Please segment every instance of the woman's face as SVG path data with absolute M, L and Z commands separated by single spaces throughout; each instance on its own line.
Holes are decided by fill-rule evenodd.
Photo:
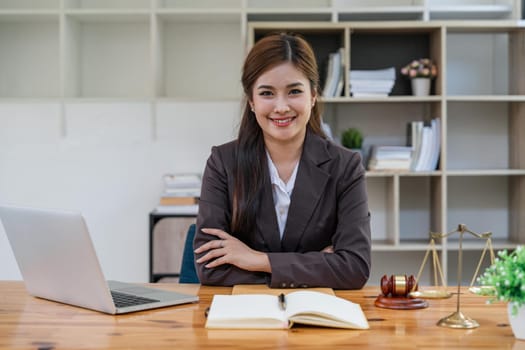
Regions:
M 259 76 L 254 85 L 250 104 L 256 116 L 257 121 L 262 130 L 266 142 L 284 142 L 303 141 L 307 126 L 316 97 L 311 88 L 308 78 L 290 62 L 286 62 L 270 69 Z

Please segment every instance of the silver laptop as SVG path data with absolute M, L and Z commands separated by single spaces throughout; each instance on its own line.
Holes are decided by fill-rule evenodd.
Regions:
M 34 296 L 111 314 L 118 314 L 199 301 L 198 297 L 159 289 L 114 281 L 106 281 L 101 268 L 85 222 L 81 214 L 77 213 L 8 206 L 0 206 L 0 217 L 10 243 L 29 294 Z

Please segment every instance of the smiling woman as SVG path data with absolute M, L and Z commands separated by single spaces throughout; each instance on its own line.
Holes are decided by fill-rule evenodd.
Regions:
M 254 283 L 267 283 L 273 287 L 311 287 L 318 286 L 346 289 L 360 288 L 367 282 L 370 269 L 370 222 L 364 173 L 359 154 L 338 146 L 328 141 L 322 131 L 319 105 L 317 101 L 319 86 L 319 76 L 314 54 L 309 44 L 299 36 L 282 33 L 269 35 L 258 41 L 247 56 L 243 68 L 242 82 L 245 94 L 245 104 L 237 140 L 213 148 L 204 172 L 194 244 L 197 270 L 202 284 L 227 285 Z

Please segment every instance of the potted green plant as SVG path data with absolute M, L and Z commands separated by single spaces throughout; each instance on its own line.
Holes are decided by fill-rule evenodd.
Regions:
M 506 250 L 498 252 L 498 256 L 492 265 L 488 267 L 485 271 L 479 278 L 481 285 L 492 287 L 489 293 L 492 297 L 488 302 L 500 301 L 504 301 L 508 302 L 508 310 L 511 327 L 516 338 L 521 339 L 525 339 L 525 247 L 519 245 L 515 250 L 510 253 Z
M 344 147 L 349 148 L 355 150 L 362 150 L 363 136 L 360 130 L 356 128 L 347 128 L 342 134 L 341 142 Z

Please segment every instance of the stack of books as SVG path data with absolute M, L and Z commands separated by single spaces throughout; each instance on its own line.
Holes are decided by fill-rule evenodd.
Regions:
M 156 207 L 156 211 L 160 213 L 186 214 L 191 215 L 197 215 L 198 211 L 198 202 L 200 197 L 201 183 L 201 176 L 198 174 L 165 174 L 163 178 L 164 189 L 160 199 L 159 205 Z
M 368 169 L 372 171 L 401 170 L 409 172 L 412 161 L 412 147 L 408 146 L 381 146 L 373 145 L 371 151 L 368 164 Z
M 386 69 L 366 70 L 350 70 L 350 92 L 353 97 L 387 97 L 391 92 L 395 83 L 395 67 L 391 67 Z

